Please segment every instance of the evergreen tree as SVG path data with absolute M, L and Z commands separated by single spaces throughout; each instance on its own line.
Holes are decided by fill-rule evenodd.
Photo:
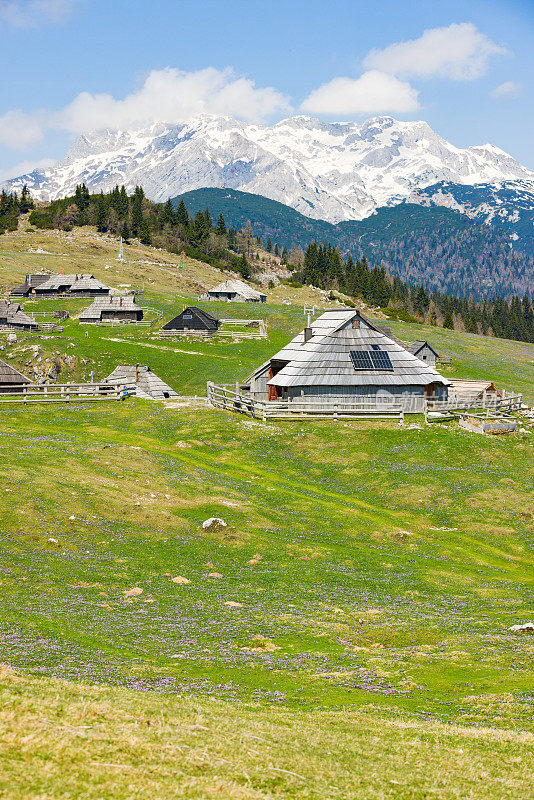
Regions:
M 210 212 L 208 208 L 206 208 L 204 214 L 205 224 L 208 231 L 209 232 L 213 226 L 212 218 Z
M 216 234 L 220 236 L 225 236 L 227 232 L 226 224 L 222 213 L 220 213 L 218 219 L 216 230 Z
M 122 226 L 121 232 L 121 236 L 125 243 L 129 243 L 128 242 L 130 235 L 130 231 L 127 222 L 125 221 Z
M 279 247 L 277 243 L 275 243 L 274 250 L 274 255 L 277 257 L 279 257 L 280 251 L 279 252 Z
M 177 223 L 185 226 L 189 226 L 189 216 L 184 202 L 182 198 L 178 207 L 176 215 L 176 219 Z
M 99 232 L 104 232 L 108 229 L 106 223 L 107 211 L 106 204 L 103 192 L 101 192 L 98 196 L 96 207 L 96 222 L 97 228 Z
M 19 208 L 21 213 L 26 213 L 30 210 L 34 208 L 34 203 L 31 197 L 30 193 L 26 184 L 23 187 L 19 203 Z
M 268 238 L 265 248 L 268 253 L 271 253 L 272 251 L 272 243 L 270 238 Z
M 161 216 L 161 222 L 162 226 L 168 225 L 172 225 L 175 220 L 175 216 L 174 209 L 170 197 L 165 204 L 162 211 Z
M 450 329 L 454 330 L 454 323 L 452 315 L 450 311 L 448 310 L 445 315 L 443 323 L 443 328 Z
M 145 245 L 151 245 L 152 243 L 151 233 L 148 221 L 147 219 L 143 219 L 140 225 L 139 234 L 140 242 Z

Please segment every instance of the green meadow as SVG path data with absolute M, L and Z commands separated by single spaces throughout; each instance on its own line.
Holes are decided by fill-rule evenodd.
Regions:
M 268 340 L 208 341 L 160 340 L 156 329 L 194 299 L 193 283 L 222 281 L 221 272 L 144 248 L 124 266 L 113 263 L 111 245 L 96 238 L 73 243 L 47 232 L 13 234 L 0 238 L 0 267 L 5 284 L 46 262 L 55 264 L 72 252 L 68 270 L 91 271 L 108 283 L 138 285 L 148 262 L 142 303 L 162 313 L 153 326 L 82 327 L 71 317 L 60 333 L 22 335 L 0 355 L 24 371 L 59 358 L 60 381 L 104 378 L 119 363 L 146 363 L 186 399 L 165 405 L 136 399 L 95 404 L 0 405 L 0 519 L 0 769 L 0 798 L 288 798 L 530 798 L 534 743 L 533 637 L 511 633 L 510 626 L 532 619 L 534 512 L 533 429 L 525 425 L 513 436 L 487 437 L 463 431 L 453 422 L 426 427 L 421 417 L 407 417 L 404 427 L 393 421 L 258 421 L 208 408 L 204 402 L 206 380 L 231 383 L 241 379 L 304 326 L 303 304 L 314 300 L 309 290 L 278 288 L 264 307 L 202 304 L 215 314 L 267 318 Z M 426 338 L 453 358 L 444 375 L 487 378 L 534 401 L 534 346 L 414 325 L 391 323 L 394 333 L 409 340 Z M 29 313 L 57 308 L 58 300 L 23 304 Z M 84 301 L 61 302 L 74 318 Z M 29 240 L 51 254 L 27 254 Z M 225 525 L 202 527 L 209 517 L 223 518 Z

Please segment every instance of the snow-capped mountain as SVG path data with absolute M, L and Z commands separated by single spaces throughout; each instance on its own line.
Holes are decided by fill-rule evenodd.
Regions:
M 534 256 L 534 189 L 531 181 L 515 180 L 492 183 L 483 183 L 470 186 L 444 182 L 418 189 L 408 198 L 408 202 L 414 202 L 426 206 L 444 206 L 465 214 L 471 218 L 479 220 L 505 230 L 518 248 Z
M 425 121 L 401 122 L 389 117 L 374 117 L 363 123 L 328 123 L 302 116 L 293 117 L 270 126 L 243 123 L 226 116 L 203 116 L 178 125 L 159 124 L 137 131 L 103 131 L 78 138 L 64 160 L 50 169 L 35 171 L 6 182 L 6 189 L 20 189 L 25 182 L 35 198 L 49 200 L 72 194 L 78 183 L 85 182 L 91 189 L 108 190 L 123 182 L 130 191 L 139 183 L 149 198 L 158 201 L 201 187 L 227 187 L 262 195 L 290 206 L 308 216 L 333 222 L 367 217 L 378 207 L 398 204 L 422 188 L 444 182 L 469 186 L 521 179 L 534 192 L 534 174 L 500 149 L 491 145 L 457 148 L 434 132 Z

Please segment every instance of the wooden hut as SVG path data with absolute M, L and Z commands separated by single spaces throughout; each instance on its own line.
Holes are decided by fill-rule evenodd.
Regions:
M 186 333 L 190 332 L 199 333 L 204 333 L 207 335 L 212 335 L 216 333 L 221 324 L 220 320 L 216 318 L 207 312 L 197 307 L 187 307 L 177 316 L 165 324 L 162 328 L 163 331 L 175 331 L 178 333 Z
M 257 291 L 240 280 L 227 280 L 209 290 L 198 299 L 203 300 L 214 300 L 232 302 L 266 302 L 267 295 Z
M 11 296 L 18 297 L 26 297 L 35 292 L 36 287 L 48 281 L 51 276 L 49 273 L 43 273 L 39 274 L 27 274 L 24 283 L 20 286 L 15 288 L 10 292 Z
M 427 364 L 433 367 L 435 367 L 440 357 L 437 351 L 426 341 L 417 341 L 405 347 L 408 351 Z
M 136 391 L 136 396 L 155 399 L 164 399 L 177 398 L 179 395 L 167 384 L 151 371 L 148 366 L 134 365 L 119 365 L 105 380 L 106 383 L 117 385 L 127 384 L 128 385 L 135 385 Z
M 482 400 L 486 397 L 495 399 L 502 396 L 493 381 L 470 379 L 458 379 L 450 378 L 449 396 L 460 402 L 471 402 L 477 400 Z
M 110 294 L 110 288 L 95 278 L 90 274 L 55 274 L 47 276 L 47 281 L 39 281 L 36 285 L 32 287 L 30 293 L 37 296 L 50 297 L 60 296 L 77 297 L 93 297 L 106 296 Z
M 7 393 L 16 391 L 17 387 L 22 387 L 20 386 L 31 384 L 32 382 L 28 377 L 4 361 L 0 359 L 0 393 Z
M 23 311 L 19 303 L 15 303 L 7 301 L 0 301 L 0 328 L 5 328 L 32 331 L 38 330 L 38 325 L 34 319 Z
M 133 295 L 127 296 L 111 296 L 95 298 L 94 302 L 80 313 L 79 319 L 80 323 L 91 324 L 100 324 L 106 322 L 114 321 L 122 323 L 129 323 L 142 320 L 143 316 L 143 309 L 135 303 L 135 299 Z
M 397 402 L 407 411 L 422 411 L 425 398 L 447 399 L 449 381 L 389 337 L 357 311 L 349 310 L 326 311 L 310 326 L 297 335 L 290 343 L 257 369 L 244 383 L 243 388 L 249 390 L 252 397 L 259 400 L 295 400 L 312 404 L 327 404 L 349 403 L 364 397 L 377 403 Z

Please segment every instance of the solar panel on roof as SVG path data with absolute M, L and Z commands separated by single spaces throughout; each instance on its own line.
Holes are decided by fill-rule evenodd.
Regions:
M 376 350 L 372 352 L 371 351 L 370 356 L 371 360 L 375 369 L 386 371 L 393 371 L 393 366 L 391 362 L 390 357 L 388 352 L 379 350 Z
M 359 351 L 351 350 L 350 355 L 353 366 L 355 370 L 362 370 L 373 369 L 370 353 L 366 351 Z
M 351 350 L 350 355 L 353 366 L 355 370 L 369 370 L 394 371 L 388 352 L 377 349 L 371 351 L 359 351 Z

